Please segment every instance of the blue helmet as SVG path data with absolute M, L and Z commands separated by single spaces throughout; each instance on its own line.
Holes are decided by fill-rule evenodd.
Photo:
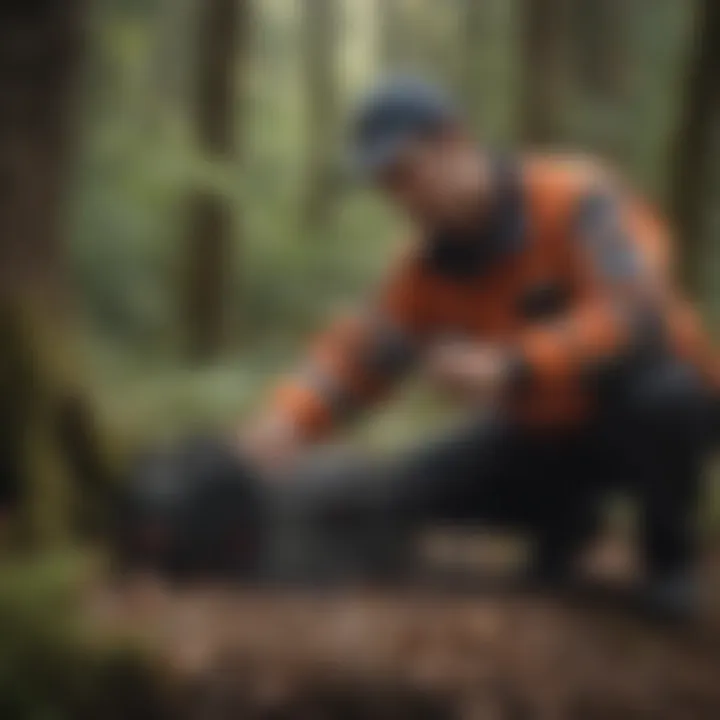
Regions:
M 384 81 L 369 91 L 360 101 L 351 122 L 350 153 L 350 166 L 354 173 L 362 177 L 372 177 L 390 165 L 410 142 L 433 134 L 457 124 L 459 120 L 459 112 L 454 102 L 442 89 L 430 83 L 414 77 L 395 77 Z

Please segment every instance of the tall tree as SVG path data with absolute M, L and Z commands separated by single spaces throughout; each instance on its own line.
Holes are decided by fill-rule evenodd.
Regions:
M 627 49 L 628 21 L 631 9 L 628 0 L 575 0 L 571 5 L 573 19 L 571 36 L 574 47 L 573 57 L 579 78 L 584 88 L 594 95 L 613 100 L 624 93 L 628 72 L 626 53 Z
M 4 111 L 0 114 L 0 158 L 2 162 L 2 192 L 0 196 L 0 290 L 4 298 L 20 293 L 49 299 L 46 306 L 51 307 L 63 293 L 61 206 L 68 148 L 68 132 L 72 116 L 72 92 L 76 76 L 80 38 L 80 2 L 47 1 L 41 2 L 3 4 L 0 26 L 0 60 L 3 69 L 0 102 Z
M 382 66 L 387 70 L 393 71 L 399 69 L 408 59 L 407 34 L 407 20 L 403 0 L 377 0 L 376 10 L 379 30 L 379 49 L 381 56 Z
M 629 144 L 632 140 L 632 123 L 628 122 L 628 101 L 637 63 L 636 50 L 638 39 L 635 31 L 641 15 L 637 0 L 574 0 L 570 5 L 569 45 L 568 58 L 573 85 L 572 90 L 573 113 L 571 119 L 573 127 L 569 129 L 573 141 L 620 161 L 627 161 Z
M 249 0 L 203 0 L 199 3 L 197 25 L 197 62 L 195 102 L 195 120 L 197 143 L 210 160 L 229 161 L 236 156 L 236 83 L 238 70 L 244 72 L 237 62 L 239 53 L 247 47 L 247 30 L 249 23 Z M 213 356 L 221 350 L 226 338 L 226 301 L 229 269 L 232 257 L 233 220 L 232 211 L 225 199 L 207 188 L 195 191 L 189 202 L 190 210 L 189 234 L 185 256 L 186 264 L 184 276 L 184 323 L 187 333 L 187 352 L 192 359 L 203 360 Z
M 84 4 L 81 0 L 38 0 L 26 3 L 3 3 L 0 7 L 0 276 L 0 508 L 22 502 L 35 539 L 55 541 L 69 517 L 61 511 L 69 497 L 69 485 L 77 480 L 97 480 L 101 471 L 90 408 L 67 359 L 68 341 L 69 296 L 64 269 L 65 246 L 63 209 L 67 192 L 75 91 L 83 36 Z
M 567 0 L 523 0 L 521 7 L 521 57 L 522 68 L 521 109 L 520 113 L 521 133 L 525 141 L 532 143 L 552 143 L 561 139 L 563 132 L 563 112 L 567 65 L 566 47 L 567 39 Z
M 309 232 L 326 229 L 333 202 L 333 167 L 337 136 L 338 98 L 336 43 L 338 36 L 338 10 L 340 6 L 337 0 L 303 0 L 302 33 L 304 42 L 303 55 L 305 86 L 306 126 L 303 213 L 306 228 Z
M 692 53 L 690 58 L 678 126 L 671 155 L 671 168 L 668 200 L 680 242 L 681 274 L 688 288 L 697 292 L 701 289 L 700 267 L 701 263 L 704 220 L 711 180 L 712 149 L 715 130 L 720 120 L 720 93 L 717 88 L 720 75 L 720 4 L 715 0 L 698 0 L 697 6 L 696 27 L 691 45 Z
M 385 70 L 393 73 L 402 72 L 414 72 L 432 70 L 438 75 L 438 67 L 433 67 L 433 61 L 443 61 L 442 54 L 450 49 L 447 42 L 438 49 L 438 38 L 433 37 L 438 30 L 442 31 L 448 8 L 430 0 L 378 0 L 379 7 L 377 11 L 382 65 Z
M 433 79 L 452 82 L 458 79 L 458 64 L 457 43 L 452 42 L 457 34 L 458 4 L 465 0 L 451 0 L 446 3 L 439 3 L 434 0 L 378 0 L 377 18 L 381 64 L 386 71 L 428 74 Z
M 193 0 L 156 0 L 153 16 L 153 36 L 155 40 L 151 71 L 152 75 L 150 90 L 153 94 L 151 101 L 169 113 L 175 113 L 183 109 L 187 100 L 189 71 L 194 58 L 188 51 L 188 43 L 195 14 L 197 8 Z
M 458 84 L 465 108 L 473 125 L 479 129 L 482 129 L 482 99 L 487 86 L 489 60 L 488 49 L 491 45 L 489 40 L 492 33 L 489 3 L 475 0 L 461 0 L 458 13 L 460 38 Z

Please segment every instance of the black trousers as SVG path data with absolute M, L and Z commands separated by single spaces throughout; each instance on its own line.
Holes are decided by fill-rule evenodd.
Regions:
M 461 427 L 379 464 L 362 460 L 325 463 L 324 470 L 308 469 L 283 492 L 285 530 L 293 551 L 305 555 L 300 537 L 315 539 L 311 557 L 352 573 L 354 551 L 361 547 L 363 561 L 398 567 L 407 562 L 405 551 L 415 534 L 432 525 L 454 523 L 491 524 L 523 529 L 535 536 L 536 567 L 544 573 L 561 572 L 598 529 L 603 499 L 611 492 L 622 491 L 637 501 L 642 519 L 640 540 L 650 575 L 662 576 L 686 572 L 694 554 L 700 476 L 709 444 L 709 393 L 691 369 L 675 361 L 652 362 L 604 388 L 602 408 L 593 421 L 561 432 L 530 431 L 498 413 L 470 419 Z
M 522 428 L 498 414 L 472 423 L 443 440 L 425 445 L 402 460 L 394 475 L 391 515 L 409 527 L 436 522 L 482 521 L 524 527 L 535 534 L 540 567 L 560 569 L 598 530 L 602 501 L 609 492 L 621 491 L 637 501 L 641 514 L 641 544 L 650 574 L 668 574 L 683 571 L 693 557 L 700 478 L 709 444 L 709 393 L 691 369 L 671 360 L 648 363 L 606 387 L 599 412 L 593 421 L 563 432 L 543 433 Z

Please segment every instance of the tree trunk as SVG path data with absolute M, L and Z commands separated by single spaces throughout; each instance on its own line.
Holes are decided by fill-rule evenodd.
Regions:
M 336 41 L 338 34 L 338 0 L 303 0 L 303 56 L 305 80 L 306 126 L 305 169 L 303 212 L 305 228 L 308 233 L 327 230 L 333 203 L 334 165 L 337 134 L 337 70 Z
M 457 85 L 458 75 L 457 30 L 458 0 L 439 3 L 435 0 L 415 0 L 412 9 L 413 28 L 412 33 L 417 66 L 421 72 L 451 88 Z
M 459 86 L 464 108 L 473 127 L 479 131 L 483 131 L 483 94 L 486 87 L 486 77 L 488 39 L 491 33 L 489 26 L 490 17 L 487 3 L 480 3 L 475 0 L 462 0 L 459 11 L 461 40 L 459 50 L 460 56 Z
M 377 4 L 376 11 L 379 26 L 380 50 L 382 66 L 386 71 L 394 72 L 400 69 L 407 60 L 408 55 L 406 18 L 402 0 L 376 0 Z
M 226 303 L 230 268 L 232 264 L 233 218 L 232 210 L 224 198 L 207 188 L 195 192 L 189 201 L 190 221 L 185 260 L 184 323 L 187 334 L 187 353 L 194 360 L 206 360 L 221 352 L 226 340 Z M 236 109 L 236 66 L 238 51 L 245 48 L 249 8 L 249 0 L 202 0 L 198 8 L 197 64 L 195 106 L 195 125 L 198 145 L 210 160 L 231 161 L 235 155 Z
M 168 113 L 184 112 L 188 101 L 189 87 L 187 82 L 194 59 L 188 51 L 188 47 L 193 23 L 198 8 L 193 0 L 157 0 L 153 21 L 153 34 L 155 41 L 152 64 L 152 81 L 149 90 L 154 94 L 149 100 L 150 105 Z
M 378 24 L 380 44 L 381 65 L 386 72 L 396 73 L 401 72 L 426 75 L 432 79 L 454 84 L 457 79 L 458 71 L 457 43 L 453 41 L 457 28 L 458 4 L 465 0 L 451 0 L 441 4 L 434 0 L 378 0 Z
M 628 0 L 575 0 L 572 5 L 573 17 L 573 32 L 571 33 L 575 50 L 573 54 L 579 80 L 583 88 L 588 94 L 615 101 L 624 94 L 629 70 L 626 57 L 628 25 L 626 19 L 631 15 Z
M 555 143 L 563 138 L 563 113 L 567 66 L 566 48 L 567 36 L 567 0 L 524 0 L 521 11 L 522 72 L 523 76 L 521 95 L 521 135 L 526 142 L 536 144 Z
M 0 223 L 0 291 L 5 298 L 20 293 L 44 298 L 48 308 L 52 307 L 64 293 L 62 285 L 61 211 L 68 145 L 68 130 L 72 115 L 72 99 L 80 40 L 81 3 L 76 0 L 36 0 L 28 3 L 10 2 L 0 8 L 0 108 L 0 160 L 1 164 Z
M 714 133 L 720 118 L 720 93 L 717 88 L 720 75 L 720 4 L 715 0 L 699 0 L 695 32 L 685 86 L 685 95 L 680 105 L 682 109 L 671 155 L 671 169 L 669 189 L 669 203 L 679 240 L 679 253 L 681 264 L 681 276 L 690 291 L 701 292 L 700 270 L 702 263 L 704 213 L 710 189 Z
M 0 7 L 0 244 L 0 466 L 0 513 L 21 510 L 29 523 L 23 528 L 34 542 L 52 544 L 68 532 L 72 509 L 78 497 L 106 478 L 106 467 L 99 452 L 91 410 L 74 374 L 76 370 L 67 362 L 69 342 L 67 325 L 69 306 L 64 269 L 63 205 L 67 176 L 75 82 L 82 43 L 84 6 L 80 0 L 37 0 L 24 3 L 5 3 Z
M 569 61 L 571 78 L 573 82 L 571 102 L 573 106 L 572 127 L 568 128 L 572 141 L 586 149 L 594 151 L 621 164 L 625 163 L 629 155 L 628 146 L 632 141 L 628 119 L 628 103 L 634 70 L 638 69 L 632 42 L 637 40 L 636 32 L 641 10 L 637 3 L 626 0 L 575 0 L 570 4 Z

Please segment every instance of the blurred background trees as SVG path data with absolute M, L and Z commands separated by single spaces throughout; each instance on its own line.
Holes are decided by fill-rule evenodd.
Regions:
M 303 207 L 302 212 L 305 229 L 308 235 L 327 229 L 332 203 L 336 196 L 334 181 L 336 175 L 338 127 L 338 97 L 340 81 L 336 51 L 340 34 L 340 24 L 343 20 L 341 4 L 333 0 L 317 0 L 301 4 L 302 24 L 302 49 L 305 90 L 305 106 L 304 121 L 305 135 Z
M 0 74 L 3 111 L 0 115 L 0 314 L 0 389 L 0 509 L 17 514 L 23 521 L 18 534 L 33 544 L 48 546 L 66 539 L 74 524 L 76 507 L 108 473 L 98 441 L 94 413 L 81 380 L 72 316 L 77 299 L 67 271 L 67 193 L 77 135 L 76 105 L 81 56 L 84 49 L 84 4 L 48 0 L 33 5 L 4 5 L 0 11 Z
M 258 402 L 275 373 L 293 362 L 307 334 L 335 306 L 363 297 L 394 250 L 401 222 L 361 191 L 345 194 L 336 163 L 340 159 L 344 113 L 352 96 L 385 70 L 415 71 L 444 82 L 458 93 L 481 140 L 498 148 L 550 145 L 598 153 L 613 160 L 634 185 L 661 204 L 675 221 L 683 278 L 715 328 L 720 315 L 720 174 L 719 121 L 720 3 L 713 0 L 247 0 L 28 0 L 0 5 L 0 551 L 5 550 L 8 524 L 25 546 L 56 549 L 78 532 L 107 522 L 100 509 L 112 488 L 114 457 L 158 437 L 195 428 L 227 428 Z M 0 716 L 5 717 L 130 717 L 151 693 L 131 656 L 73 640 L 78 612 L 74 573 L 53 560 L 49 565 L 0 564 Z M 374 419 L 371 441 L 392 445 L 437 418 L 437 405 L 411 390 L 401 402 Z
M 521 138 L 529 144 L 557 144 L 562 140 L 566 106 L 565 94 L 570 64 L 567 49 L 571 40 L 571 29 L 568 23 L 568 10 L 570 6 L 568 0 L 524 0 L 520 8 L 520 24 L 522 73 L 520 115 Z
M 711 0 L 702 0 L 698 4 L 691 42 L 687 68 L 684 72 L 685 81 L 679 97 L 679 120 L 674 145 L 671 150 L 670 191 L 670 209 L 682 250 L 681 275 L 689 289 L 702 294 L 704 278 L 700 271 L 711 249 L 706 245 L 706 229 L 707 207 L 713 192 L 713 168 L 717 166 L 717 148 L 715 143 L 720 125 L 720 95 L 717 84 L 720 62 L 720 4 Z
M 482 141 L 499 148 L 551 145 L 606 155 L 642 191 L 662 203 L 675 220 L 685 279 L 713 322 L 720 316 L 719 270 L 720 188 L 717 170 L 719 5 L 711 0 L 453 0 L 105 0 L 93 3 L 38 1 L 3 10 L 0 139 L 3 191 L 0 212 L 3 317 L 17 317 L 8 307 L 40 307 L 56 348 L 70 347 L 67 374 L 83 381 L 61 381 L 85 410 L 75 414 L 109 420 L 113 442 L 122 445 L 183 428 L 232 423 L 259 399 L 274 373 L 293 361 L 304 338 L 331 308 L 363 296 L 395 249 L 400 221 L 363 192 L 345 192 L 339 171 L 345 112 L 352 97 L 383 71 L 414 71 L 438 79 L 457 91 Z M 23 432 L 34 423 L 15 414 L 36 406 L 34 401 L 11 413 L 0 461 L 13 468 Z M 378 421 L 383 439 L 410 433 L 423 415 L 414 406 L 411 420 L 401 404 Z M 21 386 L 13 372 L 3 368 L 5 409 Z
M 249 3 L 236 0 L 209 0 L 198 5 L 195 32 L 197 65 L 194 74 L 193 122 L 198 149 L 210 162 L 229 163 L 235 161 L 241 171 L 241 158 L 235 151 L 238 126 L 244 113 L 237 90 L 248 70 L 239 51 L 244 48 L 248 40 Z M 187 335 L 187 353 L 193 359 L 204 360 L 212 357 L 222 350 L 228 329 L 226 325 L 229 272 L 241 232 L 234 220 L 233 208 L 227 200 L 211 188 L 194 188 L 188 201 L 189 217 L 186 255 L 184 311 L 181 320 Z
M 456 88 L 482 138 L 491 145 L 547 144 L 609 155 L 640 189 L 659 199 L 673 185 L 667 205 L 677 215 L 703 215 L 705 231 L 691 229 L 682 247 L 696 246 L 702 233 L 712 235 L 717 193 L 712 133 L 715 101 L 711 71 L 695 72 L 695 66 L 713 67 L 715 2 L 660 0 L 453 0 L 440 4 L 417 0 L 320 0 L 314 3 L 277 0 L 199 3 L 194 0 L 104 0 L 88 10 L 92 28 L 85 73 L 81 152 L 70 206 L 71 266 L 96 347 L 131 356 L 215 358 L 240 346 L 246 357 L 275 335 L 301 334 L 336 296 L 364 286 L 388 253 L 394 221 L 367 199 L 356 195 L 340 202 L 336 172 L 345 110 L 350 98 L 384 69 L 424 72 Z M 707 278 L 698 292 L 713 305 L 713 282 Z M 708 172 L 694 170 L 705 161 Z M 696 211 L 677 209 L 692 203 Z

